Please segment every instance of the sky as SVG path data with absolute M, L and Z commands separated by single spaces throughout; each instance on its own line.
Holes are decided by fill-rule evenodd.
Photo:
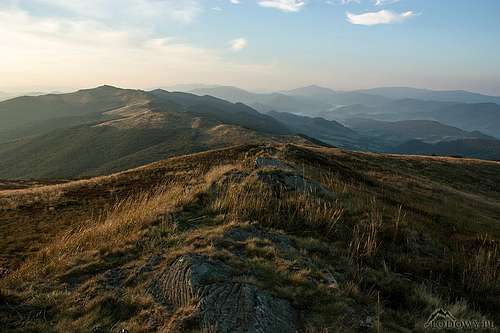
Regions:
M 314 84 L 341 90 L 349 90 L 385 86 L 407 86 L 436 89 L 462 89 L 500 96 L 500 1 L 496 0 L 0 0 L 0 91 L 65 91 L 108 84 L 124 87 L 146 89 L 193 83 L 232 85 L 254 90 L 279 90 Z

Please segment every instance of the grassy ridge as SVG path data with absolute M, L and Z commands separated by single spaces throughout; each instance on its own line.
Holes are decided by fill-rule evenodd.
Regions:
M 66 331 L 85 332 L 98 325 L 104 328 L 126 328 L 134 332 L 176 332 L 190 323 L 190 308 L 176 310 L 160 305 L 147 290 L 158 269 L 167 266 L 180 255 L 197 253 L 221 260 L 235 271 L 237 281 L 249 283 L 289 301 L 300 314 L 300 332 L 321 332 L 375 330 L 398 331 L 422 331 L 427 316 L 437 307 L 449 309 L 458 318 L 474 319 L 489 318 L 499 323 L 500 268 L 497 261 L 500 238 L 500 193 L 496 185 L 500 180 L 499 163 L 460 159 L 409 157 L 348 152 L 336 149 L 297 145 L 248 145 L 171 159 L 115 175 L 37 188 L 0 192 L 2 265 L 9 270 L 0 281 L 2 303 L 0 322 L 3 331 Z M 281 169 L 255 168 L 256 157 L 275 157 L 297 172 L 301 178 L 336 194 L 332 197 L 315 192 L 287 189 L 273 183 L 294 172 Z

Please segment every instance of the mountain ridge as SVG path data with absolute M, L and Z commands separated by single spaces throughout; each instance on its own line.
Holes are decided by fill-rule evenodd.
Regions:
M 407 156 L 355 152 L 306 144 L 285 144 L 248 144 L 171 158 L 108 176 L 32 187 L 23 183 L 19 189 L 0 190 L 0 264 L 0 327 L 7 332 L 78 332 L 127 330 L 133 332 L 174 332 L 211 330 L 220 333 L 258 326 L 262 332 L 303 333 L 328 329 L 357 332 L 373 329 L 374 325 L 397 331 L 424 331 L 427 318 L 436 308 L 459 309 L 462 317 L 473 320 L 499 320 L 498 263 L 494 260 L 500 238 L 498 219 L 500 213 L 499 162 L 452 158 Z M 44 315 L 33 316 L 33 311 L 42 311 Z

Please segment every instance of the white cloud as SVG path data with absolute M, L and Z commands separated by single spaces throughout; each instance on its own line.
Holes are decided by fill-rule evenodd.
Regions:
M 101 20 L 126 21 L 138 22 L 141 20 L 173 20 L 177 22 L 186 24 L 191 22 L 201 13 L 202 9 L 199 0 L 87 0 L 83 1 L 53 0 L 32 0 L 33 6 L 41 5 L 64 10 L 81 18 L 82 17 Z
M 233 4 L 240 4 L 240 0 L 231 0 L 229 1 Z
M 236 51 L 240 51 L 247 47 L 248 43 L 246 39 L 244 38 L 238 38 L 230 41 L 230 46 L 231 50 Z
M 375 6 L 383 6 L 393 4 L 398 2 L 401 0 L 372 0 Z
M 345 5 L 353 3 L 357 3 L 357 4 L 361 3 L 361 0 L 326 0 L 325 3 L 331 5 Z
M 258 3 L 260 6 L 265 7 L 277 9 L 284 12 L 297 12 L 299 11 L 305 6 L 306 2 L 305 0 L 260 0 Z
M 414 12 L 410 11 L 399 13 L 387 10 L 382 10 L 377 12 L 368 12 L 360 14 L 354 14 L 347 11 L 347 19 L 350 23 L 358 25 L 364 25 L 369 26 L 383 24 L 387 24 L 400 23 L 405 21 L 417 15 Z
M 0 70 L 3 87 L 30 89 L 30 87 L 77 88 L 94 86 L 105 83 L 128 87 L 143 88 L 177 83 L 200 82 L 219 82 L 223 84 L 243 84 L 247 82 L 258 82 L 263 79 L 272 80 L 278 77 L 278 68 L 273 64 L 246 64 L 230 61 L 224 57 L 224 50 L 219 50 L 197 47 L 170 37 L 160 37 L 138 26 L 123 28 L 117 28 L 95 20 L 57 17 L 41 18 L 19 9 L 4 9 L 0 8 L 0 35 L 2 39 L 0 46 Z M 241 48 L 246 44 L 241 42 L 235 44 L 237 48 Z

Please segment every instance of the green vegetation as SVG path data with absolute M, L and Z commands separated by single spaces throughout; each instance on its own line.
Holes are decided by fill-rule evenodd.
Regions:
M 277 137 L 289 135 L 289 130 L 279 122 L 240 103 L 233 104 L 210 96 L 201 97 L 183 93 L 171 93 L 161 90 L 148 92 L 103 86 L 96 89 L 84 90 L 69 94 L 51 95 L 18 98 L 0 103 L 0 140 L 11 140 L 0 144 L 0 179 L 53 178 L 65 179 L 101 175 L 125 170 L 173 156 L 192 153 L 244 143 L 293 141 L 304 142 L 302 138 Z

